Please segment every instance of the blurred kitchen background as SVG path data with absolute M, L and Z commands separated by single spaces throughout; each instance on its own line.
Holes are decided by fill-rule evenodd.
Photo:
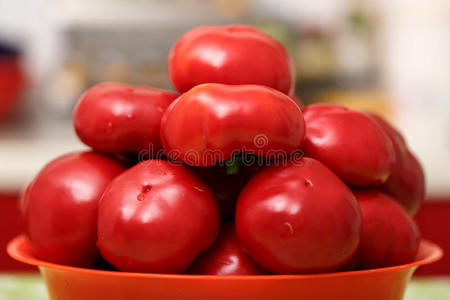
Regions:
M 236 23 L 252 24 L 271 34 L 285 45 L 293 55 L 297 70 L 296 93 L 304 104 L 324 101 L 342 103 L 356 108 L 376 110 L 398 126 L 423 164 L 426 172 L 428 191 L 426 204 L 417 217 L 424 236 L 441 244 L 450 254 L 450 0 L 440 0 L 215 0 L 0 0 L 0 219 L 0 246 L 4 247 L 6 241 L 19 232 L 16 204 L 17 197 L 23 187 L 44 164 L 61 153 L 84 148 L 77 140 L 71 126 L 71 111 L 81 93 L 89 87 L 101 81 L 110 80 L 138 83 L 163 88 L 172 88 L 167 76 L 166 55 L 171 46 L 183 32 L 198 25 Z M 419 274 L 450 275 L 450 258 L 444 258 L 441 263 L 424 268 Z M 2 249 L 0 256 L 0 270 L 16 270 L 25 267 L 9 260 Z

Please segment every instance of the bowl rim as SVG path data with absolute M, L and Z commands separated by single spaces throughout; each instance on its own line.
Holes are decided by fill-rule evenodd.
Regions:
M 371 269 L 311 274 L 286 274 L 280 275 L 276 274 L 268 275 L 231 275 L 227 276 L 209 275 L 177 274 L 146 273 L 113 271 L 84 268 L 57 264 L 38 259 L 27 253 L 21 247 L 30 243 L 26 236 L 22 234 L 16 237 L 9 242 L 6 249 L 8 254 L 14 259 L 23 263 L 39 267 L 69 272 L 74 272 L 88 274 L 118 277 L 148 278 L 185 279 L 206 280 L 204 279 L 227 280 L 247 280 L 276 279 L 297 279 L 352 276 L 357 275 L 370 274 L 384 272 L 394 271 L 421 266 L 435 262 L 442 258 L 443 254 L 443 250 L 436 244 L 424 239 L 420 240 L 419 253 L 425 249 L 429 250 L 429 254 L 422 258 L 410 263 L 400 265 Z

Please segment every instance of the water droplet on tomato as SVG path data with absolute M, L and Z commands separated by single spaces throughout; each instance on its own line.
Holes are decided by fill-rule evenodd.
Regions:
M 304 185 L 307 187 L 312 187 L 313 185 L 313 184 L 310 180 L 306 179 L 304 181 Z
M 142 193 L 147 193 L 151 191 L 152 187 L 151 185 L 147 184 L 145 185 L 143 185 L 142 190 L 141 189 Z

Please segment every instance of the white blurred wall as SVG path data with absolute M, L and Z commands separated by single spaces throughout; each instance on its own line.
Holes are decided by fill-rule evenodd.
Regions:
M 0 0 L 0 38 L 5 39 L 24 46 L 26 61 L 25 65 L 34 77 L 31 77 L 39 82 L 49 71 L 54 66 L 54 62 L 57 58 L 59 53 L 55 36 L 55 29 L 49 17 L 50 9 L 50 1 L 46 0 Z
M 382 26 L 382 41 L 381 46 L 384 84 L 391 93 L 393 98 L 396 102 L 396 113 L 398 125 L 406 136 L 411 147 L 423 163 L 425 167 L 429 195 L 450 195 L 450 0 L 401 0 L 387 1 L 380 1 L 383 19 Z

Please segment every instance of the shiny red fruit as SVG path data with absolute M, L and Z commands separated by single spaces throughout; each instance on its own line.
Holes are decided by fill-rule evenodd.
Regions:
M 420 240 L 420 234 L 416 224 L 401 205 L 389 196 L 376 190 L 355 190 L 354 193 L 359 203 L 362 216 L 362 227 L 360 244 L 354 259 L 358 262 L 357 265 L 361 268 L 372 268 L 398 265 L 408 263 L 413 261 L 417 253 Z
M 175 160 L 180 160 L 190 165 L 204 167 L 211 166 L 219 162 L 227 160 L 236 152 L 243 152 L 263 157 L 278 158 L 284 158 L 297 151 L 304 141 L 304 122 L 301 111 L 295 102 L 287 96 L 275 90 L 263 86 L 249 85 L 204 84 L 195 87 L 172 103 L 163 116 L 161 123 L 161 140 L 168 156 Z
M 205 83 L 244 84 L 255 84 L 270 87 L 289 95 L 293 93 L 295 73 L 295 67 L 291 56 L 280 43 L 269 35 L 253 27 L 245 25 L 228 25 L 226 26 L 204 26 L 196 28 L 184 34 L 173 47 L 169 53 L 168 66 L 170 78 L 174 86 L 179 92 L 183 93 L 197 85 Z
M 109 182 L 123 171 L 124 167 L 114 159 L 92 152 L 80 152 L 64 155 L 54 160 L 45 166 L 28 186 L 20 202 L 23 219 L 24 231 L 32 243 L 37 256 L 47 261 L 68 265 L 91 267 L 98 256 L 96 244 L 96 226 L 98 201 Z
M 185 271 L 197 255 L 209 247 L 214 241 L 219 231 L 220 225 L 220 217 L 216 201 L 213 194 L 208 187 L 191 172 L 188 167 L 177 165 L 163 160 L 148 160 L 140 163 L 129 169 L 110 184 L 104 193 L 99 205 L 98 228 L 98 246 L 103 258 L 112 265 L 122 271 L 158 273 L 181 273 Z
M 305 157 L 300 160 L 291 162 L 284 166 L 269 167 L 254 176 L 246 186 L 239 197 L 236 212 L 236 232 L 242 248 L 252 259 L 266 270 L 279 274 L 328 272 L 337 270 L 347 262 L 358 246 L 361 223 L 361 216 L 357 202 L 352 193 L 341 180 L 319 161 Z
M 323 163 L 344 181 L 351 186 L 380 185 L 388 179 L 395 162 L 395 152 L 391 141 L 384 131 L 373 120 L 363 113 L 355 111 L 340 105 L 326 104 L 316 104 L 303 108 L 306 131 L 303 149 L 306 155 L 317 159 Z
M 130 152 L 148 157 L 156 157 L 158 152 L 163 152 L 160 140 L 160 123 L 162 115 L 170 104 L 179 96 L 175 93 L 143 86 L 131 86 L 123 83 L 105 82 L 90 88 L 80 99 L 74 111 L 73 120 L 75 131 L 82 142 L 96 150 L 109 153 L 125 153 Z
M 204 252 L 198 256 L 187 272 L 191 274 L 208 275 L 258 275 L 267 274 L 267 272 L 260 267 L 247 256 L 240 248 L 236 235 L 233 223 L 225 223 L 222 226 L 220 235 L 212 246 Z
M 391 125 L 381 117 L 373 113 L 368 113 L 371 118 L 379 124 L 390 138 L 393 144 L 395 152 L 396 160 L 388 180 L 379 189 L 391 196 L 405 207 L 411 215 L 415 214 L 419 208 L 425 197 L 425 181 L 423 169 L 417 159 L 409 150 L 405 140 L 401 134 Z

